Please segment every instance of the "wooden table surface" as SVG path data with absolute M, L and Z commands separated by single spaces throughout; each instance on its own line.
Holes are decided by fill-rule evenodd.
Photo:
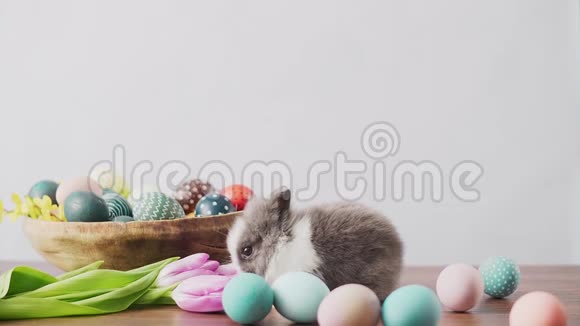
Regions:
M 504 300 L 486 298 L 474 309 L 469 313 L 456 313 L 444 312 L 440 325 L 490 325 L 495 326 L 508 325 L 508 316 L 511 306 L 518 297 L 530 291 L 543 290 L 557 295 L 566 307 L 568 314 L 568 325 L 580 325 L 580 266 L 522 266 L 522 281 L 516 293 Z M 116 325 L 206 325 L 210 326 L 227 325 L 237 325 L 222 314 L 203 314 L 189 313 L 171 306 L 140 308 L 110 315 L 91 317 L 77 317 L 1 322 L 2 325 L 105 325 L 109 326 Z M 407 267 L 404 271 L 401 284 L 421 284 L 434 288 L 437 276 L 442 267 Z M 290 325 L 291 323 L 281 317 L 274 311 L 258 325 Z M 36 267 L 51 273 L 57 274 L 58 270 L 46 264 L 27 264 Z M 13 262 L 0 262 L 0 271 L 19 264 Z

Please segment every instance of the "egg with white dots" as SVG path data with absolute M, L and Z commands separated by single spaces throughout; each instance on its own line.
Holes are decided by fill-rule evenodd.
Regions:
M 211 193 L 202 197 L 197 204 L 195 210 L 195 216 L 200 217 L 207 216 L 222 215 L 235 212 L 236 210 L 230 199 L 225 196 L 218 193 Z
M 488 258 L 480 267 L 479 270 L 483 278 L 484 284 L 484 292 L 488 295 L 495 298 L 504 298 L 514 293 L 519 285 L 520 277 L 520 271 L 519 267 L 513 259 L 502 256 Z
M 203 196 L 214 191 L 213 186 L 208 182 L 198 179 L 192 179 L 194 180 L 189 180 L 179 185 L 175 192 L 173 196 L 180 204 L 184 210 L 186 214 L 190 214 L 194 212 L 197 205 Z

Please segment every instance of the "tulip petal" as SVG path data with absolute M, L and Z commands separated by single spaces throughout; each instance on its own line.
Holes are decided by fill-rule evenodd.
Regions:
M 158 287 L 165 287 L 181 282 L 190 278 L 202 275 L 216 275 L 217 273 L 213 271 L 209 270 L 201 269 L 197 269 L 191 270 L 175 274 L 171 274 L 157 279 L 156 283 Z
M 200 268 L 201 269 L 215 271 L 219 268 L 220 265 L 218 261 L 213 260 L 209 260 L 203 264 Z
M 211 293 L 218 292 L 222 291 L 231 278 L 232 277 L 227 276 L 217 275 L 202 275 L 198 276 L 192 277 L 182 282 L 174 291 L 175 292 L 188 293 L 186 294 L 197 296 L 202 296 Z
M 214 312 L 223 311 L 222 297 L 220 292 L 219 295 L 215 294 L 210 296 L 199 297 L 191 296 L 184 294 L 173 294 L 172 297 L 179 307 L 184 310 L 192 312 Z
M 210 312 L 221 311 L 223 310 L 222 299 L 223 290 L 231 278 L 231 277 L 219 275 L 202 275 L 189 278 L 176 287 L 172 294 L 173 299 L 181 309 L 193 312 Z
M 220 275 L 224 275 L 229 276 L 235 275 L 239 272 L 233 264 L 225 264 L 227 265 L 222 265 L 217 268 L 216 272 Z
M 167 276 L 171 274 L 175 274 L 190 270 L 198 269 L 206 263 L 209 258 L 209 255 L 205 253 L 197 253 L 199 254 L 194 254 L 176 261 L 169 264 L 164 268 L 163 268 L 159 274 L 159 278 Z

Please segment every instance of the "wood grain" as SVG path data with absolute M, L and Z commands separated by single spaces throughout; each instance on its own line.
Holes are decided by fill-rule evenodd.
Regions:
M 580 266 L 523 266 L 522 271 L 522 281 L 516 293 L 504 300 L 486 298 L 472 311 L 468 313 L 455 313 L 445 312 L 440 325 L 460 326 L 469 325 L 501 326 L 508 325 L 508 315 L 512 305 L 518 297 L 528 292 L 539 290 L 547 291 L 557 295 L 566 307 L 569 319 L 568 326 L 580 325 Z M 60 325 L 89 325 L 205 325 L 212 326 L 237 325 L 222 314 L 198 314 L 185 312 L 175 307 L 162 306 L 141 308 L 104 316 L 59 318 L 38 320 L 30 320 L 3 322 L 2 325 Z M 406 267 L 403 273 L 402 285 L 411 284 L 422 284 L 434 288 L 437 277 L 441 267 Z M 268 326 L 292 324 L 274 311 L 258 325 Z M 50 273 L 58 273 L 57 269 L 46 264 L 31 264 Z M 0 271 L 19 264 L 14 262 L 0 262 Z
M 230 258 L 226 248 L 226 239 L 228 230 L 240 212 L 218 216 L 210 217 L 184 218 L 175 220 L 145 221 L 125 223 L 113 222 L 88 223 L 76 222 L 54 222 L 31 219 L 24 219 L 23 228 L 26 236 L 37 251 L 49 262 L 67 271 L 73 270 L 99 260 L 105 261 L 103 268 L 126 270 L 142 266 L 174 256 L 186 257 L 193 252 L 204 252 L 210 254 L 213 259 L 224 262 Z

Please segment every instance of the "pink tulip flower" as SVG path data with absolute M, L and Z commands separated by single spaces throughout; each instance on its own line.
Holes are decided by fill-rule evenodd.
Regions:
M 197 253 L 171 263 L 161 270 L 156 283 L 158 287 L 164 287 L 179 283 L 192 277 L 203 275 L 223 275 L 230 276 L 238 273 L 232 264 L 224 265 L 220 265 L 216 260 L 209 260 L 209 255 L 205 253 Z
M 218 262 L 214 260 L 209 260 L 205 262 L 200 268 L 206 270 L 216 271 L 220 266 L 219 262 Z
M 219 267 L 219 263 L 217 261 L 209 260 L 209 255 L 205 253 L 198 253 L 184 258 L 169 264 L 161 270 L 156 282 L 158 287 L 166 287 L 175 284 L 192 277 L 202 275 L 214 275 Z
M 159 274 L 159 277 L 164 277 L 168 275 L 180 273 L 187 270 L 192 270 L 197 269 L 204 265 L 209 259 L 209 255 L 205 253 L 197 253 L 184 258 L 180 259 L 169 264 L 162 269 Z
M 163 278 L 157 278 L 157 287 L 165 287 L 173 285 L 189 279 L 197 276 L 206 275 L 217 275 L 217 273 L 213 271 L 209 270 L 199 269 L 194 270 L 189 270 L 178 274 L 167 276 Z
M 238 274 L 238 270 L 234 267 L 234 265 L 230 263 L 231 264 L 222 265 L 218 267 L 216 271 L 219 275 L 234 276 L 237 274 Z
M 173 299 L 181 309 L 192 312 L 212 312 L 223 311 L 222 298 L 223 289 L 231 278 L 231 276 L 218 275 L 201 275 L 199 276 L 192 277 L 184 281 L 176 287 L 172 294 Z

